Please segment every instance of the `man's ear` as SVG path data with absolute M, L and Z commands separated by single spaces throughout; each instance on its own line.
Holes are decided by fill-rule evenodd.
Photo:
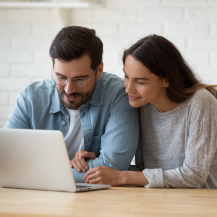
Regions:
M 169 83 L 167 78 L 164 78 L 163 81 L 163 87 L 169 87 Z
M 102 76 L 103 72 L 103 65 L 104 65 L 102 61 L 99 66 L 97 68 L 97 79 L 98 79 Z

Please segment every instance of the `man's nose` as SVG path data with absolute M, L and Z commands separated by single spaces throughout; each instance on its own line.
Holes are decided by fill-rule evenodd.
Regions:
M 71 79 L 69 80 L 68 80 L 67 84 L 66 84 L 64 89 L 66 94 L 68 94 L 68 95 L 73 93 L 76 92 L 77 89 L 76 86 Z

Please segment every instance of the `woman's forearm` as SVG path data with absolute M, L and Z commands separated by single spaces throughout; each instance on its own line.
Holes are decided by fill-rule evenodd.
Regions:
M 144 174 L 143 173 L 143 172 L 127 171 L 120 171 L 120 180 L 119 178 L 120 182 L 119 185 L 128 185 L 143 186 L 147 185 L 149 183 Z

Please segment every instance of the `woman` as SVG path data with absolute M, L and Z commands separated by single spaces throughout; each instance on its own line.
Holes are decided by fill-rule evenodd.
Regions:
M 129 184 L 133 185 L 160 188 L 168 187 L 183 188 L 217 188 L 217 93 L 214 85 L 206 85 L 199 82 L 179 52 L 171 42 L 161 36 L 151 35 L 140 40 L 124 52 L 123 59 L 125 77 L 124 83 L 129 99 L 130 105 L 134 107 L 140 107 L 141 139 L 135 156 L 136 166 L 130 166 L 130 171 L 119 171 L 106 167 L 91 168 L 84 177 L 86 183 L 97 184 L 110 184 L 114 186 Z

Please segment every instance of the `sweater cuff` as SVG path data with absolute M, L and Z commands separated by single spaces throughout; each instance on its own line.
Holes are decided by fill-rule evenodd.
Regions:
M 149 184 L 144 187 L 155 188 L 164 188 L 164 182 L 163 173 L 162 169 L 158 168 L 160 169 L 147 169 L 143 170 L 143 173 L 148 181 L 149 181 Z

